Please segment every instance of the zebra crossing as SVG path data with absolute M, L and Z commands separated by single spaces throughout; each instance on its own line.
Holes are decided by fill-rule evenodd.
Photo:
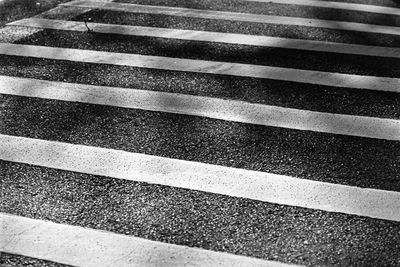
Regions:
M 243 101 L 233 101 L 197 96 L 119 88 L 92 86 L 34 80 L 30 79 L 12 78 L 5 76 L 0 76 L 2 79 L 0 92 L 6 94 L 57 100 L 79 102 L 139 109 L 197 116 L 236 122 L 310 131 L 375 138 L 400 141 L 400 124 L 398 120 L 349 115 L 333 114 L 300 110 L 266 105 L 248 103 Z
M 319 182 L 298 180 L 293 178 L 265 173 L 246 171 L 236 169 L 170 159 L 139 154 L 123 153 L 117 150 L 103 149 L 43 141 L 32 139 L 17 138 L 9 136 L 0 136 L 5 160 L 20 162 L 35 165 L 117 178 L 151 183 L 203 191 L 276 203 L 352 214 L 396 221 L 400 221 L 397 209 L 399 205 L 398 193 L 389 191 L 364 189 Z
M 396 58 L 400 58 L 400 49 L 389 47 L 369 46 L 340 43 L 316 41 L 271 37 L 240 34 L 196 31 L 174 29 L 120 25 L 115 24 L 111 25 L 102 23 L 86 23 L 92 30 L 99 33 L 120 34 L 126 35 L 171 38 L 176 39 L 224 43 L 248 45 L 284 48 L 336 53 L 351 54 L 373 56 Z M 84 32 L 88 30 L 82 23 L 71 21 L 53 20 L 37 18 L 29 18 L 9 23 L 9 25 L 20 26 L 34 27 L 57 30 L 82 31 Z
M 322 20 L 275 16 L 228 12 L 203 10 L 172 7 L 165 7 L 129 4 L 119 3 L 99 2 L 87 0 L 78 0 L 76 1 L 63 4 L 65 6 L 90 7 L 100 8 L 113 11 L 120 11 L 136 13 L 144 13 L 168 15 L 182 16 L 186 17 L 206 19 L 220 19 L 234 21 L 260 23 L 279 24 L 299 26 L 314 27 L 337 29 L 365 32 L 399 35 L 398 27 L 389 26 L 371 25 L 351 22 L 329 21 L 329 22 Z
M 2 166 L 0 220 L 0 257 L 18 257 L 42 260 L 38 266 L 49 264 L 80 266 L 215 266 L 370 265 L 395 266 L 400 264 L 400 120 L 400 62 L 399 23 L 381 21 L 377 24 L 366 23 L 372 14 L 399 16 L 400 7 L 388 0 L 361 4 L 356 1 L 275 0 L 269 1 L 234 0 L 231 4 L 214 2 L 141 0 L 105 1 L 74 0 L 59 6 L 55 15 L 43 15 L 10 23 L 6 29 L 37 28 L 36 32 L 14 41 L 0 43 L 0 158 Z M 314 18 L 309 8 L 361 13 L 360 17 L 348 21 Z M 271 13 L 249 12 L 249 4 L 273 6 Z M 285 16 L 292 7 L 308 14 L 304 17 Z M 269 27 L 271 32 L 256 34 L 252 28 Z M 286 36 L 300 29 L 304 35 Z M 332 40 L 328 40 L 331 30 L 336 31 Z
M 357 11 L 369 12 L 382 14 L 395 15 L 400 15 L 398 8 L 368 4 L 362 4 L 342 2 L 321 1 L 315 0 L 300 0 L 295 2 L 288 0 L 249 0 L 247 1 L 263 2 L 294 5 L 301 5 L 314 7 L 318 7 L 334 9 L 339 9 Z

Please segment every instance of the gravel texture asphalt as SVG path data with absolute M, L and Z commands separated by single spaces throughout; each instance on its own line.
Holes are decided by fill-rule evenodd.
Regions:
M 400 223 L 355 216 L 266 203 L 244 199 L 176 188 L 113 179 L 6 162 L 1 162 L 5 175 L 1 182 L 1 211 L 17 215 L 104 230 L 165 242 L 285 262 L 312 265 L 369 266 L 396 266 L 400 261 L 398 252 L 400 248 Z
M 65 20 L 69 20 L 77 16 L 90 11 L 92 9 L 88 8 L 75 7 L 63 6 L 58 6 L 55 8 L 51 9 L 36 16 L 35 17 L 41 18 L 52 19 Z
M 183 58 L 262 65 L 311 70 L 386 77 L 400 77 L 400 59 L 373 57 L 319 52 L 252 46 L 206 42 L 181 40 L 162 38 L 105 34 L 96 33 L 92 34 L 78 32 L 54 30 L 44 30 L 18 41 L 14 43 L 44 46 L 70 48 L 125 53 L 161 56 L 179 58 Z
M 10 22 L 28 17 L 30 17 L 45 11 L 54 7 L 61 3 L 64 3 L 70 0 L 34 0 L 36 1 L 30 0 L 4 0 L 0 2 L 0 28 L 4 26 L 5 24 Z
M 400 191 L 400 142 L 396 142 L 374 139 L 335 135 L 245 124 L 191 116 L 112 107 L 10 96 L 2 96 L 0 114 L 1 125 L 0 133 L 12 135 L 123 150 L 127 151 L 233 167 L 274 173 L 309 179 L 355 186 Z
M 16 267 L 14 266 L 23 267 L 32 267 L 36 266 L 45 267 L 69 267 L 69 265 L 66 265 L 43 260 L 24 256 L 11 254 L 2 252 L 0 252 L 0 266 L 5 267 Z
M 283 4 L 279 4 L 268 2 L 244 1 L 238 0 L 194 0 L 189 1 L 173 0 L 117 0 L 114 2 L 119 2 L 136 4 L 162 6 L 168 6 L 190 8 L 195 9 L 212 10 L 247 13 L 258 14 L 262 14 L 274 16 L 302 17 L 307 18 L 327 20 L 355 22 L 369 24 L 395 26 L 400 26 L 400 16 L 363 12 L 346 10 L 322 8 L 309 6 L 304 6 Z
M 160 241 L 286 262 L 310 265 L 367 266 L 400 266 L 400 223 L 316 210 L 286 206 L 183 189 L 127 181 L 0 161 L 2 176 L 0 180 L 0 212 L 93 228 Z M 400 142 L 334 135 L 252 125 L 188 116 L 76 103 L 0 95 L 0 133 L 109 148 L 233 167 L 271 172 L 327 182 L 396 191 L 400 192 Z M 174 92 L 233 99 L 320 111 L 400 119 L 400 98 L 398 94 L 363 90 L 345 89 L 288 82 L 215 75 L 210 75 L 62 61 L 5 56 L 0 55 L 0 74 L 41 79 Z M 262 49 L 215 44 L 211 45 L 180 41 L 168 41 L 155 38 L 138 38 L 46 31 L 27 38 L 21 42 L 111 51 L 174 55 L 181 51 L 185 56 L 219 58 L 229 61 L 233 54 L 244 62 L 262 62 L 256 64 L 285 64 L 289 59 L 302 68 L 322 67 L 322 63 L 311 53 L 295 53 L 282 49 Z M 79 21 L 89 17 L 95 22 L 267 35 L 293 38 L 400 47 L 400 36 L 369 34 L 302 27 L 185 18 L 170 16 L 136 14 L 95 10 L 74 18 Z M 338 59 L 331 55 L 324 54 L 332 70 L 391 76 L 399 75 L 399 61 L 379 59 L 359 62 L 357 56 L 342 56 Z M 65 266 L 30 258 L 2 253 L 0 257 L 0 265 L 9 266 Z M 333 19 L 366 20 L 389 25 L 398 25 L 398 19 L 390 16 L 369 18 L 351 13 L 324 13 L 318 9 L 317 16 L 336 15 Z M 266 4 L 275 15 L 296 14 L 307 17 L 311 11 L 307 8 L 293 9 L 278 5 Z M 62 7 L 56 12 L 47 12 L 43 17 L 69 19 L 75 14 L 72 8 Z M 383 0 L 351 1 L 400 7 L 398 1 Z M 219 0 L 220 8 L 239 8 L 240 2 Z M 198 5 L 218 5 L 211 1 L 196 1 Z M 256 9 L 260 4 L 253 4 L 247 10 Z M 170 6 L 174 0 L 165 0 Z M 301 60 L 308 62 L 301 67 Z M 339 68 L 339 62 L 347 63 Z
M 319 0 L 322 1 L 326 1 L 339 2 L 356 3 L 361 4 L 378 5 L 392 7 L 400 8 L 400 2 L 397 0 Z
M 159 70 L 129 67 L 74 62 L 0 55 L 0 74 L 4 75 L 87 84 L 122 87 L 197 95 L 239 100 L 316 111 L 397 119 L 400 118 L 400 96 L 396 93 L 341 88 L 281 81 L 240 77 Z
M 314 40 L 369 45 L 396 47 L 400 47 L 400 36 L 396 35 L 377 34 L 317 28 L 300 26 L 277 25 L 221 20 L 203 19 L 164 15 L 144 14 L 139 14 L 124 12 L 118 12 L 99 10 L 94 10 L 78 16 L 72 20 L 79 21 L 90 18 L 94 22 L 129 25 L 171 28 L 197 30 L 220 32 L 238 33 L 247 34 L 273 36 L 289 38 Z

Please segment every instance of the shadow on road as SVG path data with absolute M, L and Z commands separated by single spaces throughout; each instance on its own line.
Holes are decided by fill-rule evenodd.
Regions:
M 399 160 L 400 143 L 387 141 L 300 131 L 235 123 L 153 112 L 131 111 L 110 107 L 59 103 L 53 101 L 43 108 L 32 102 L 16 102 L 9 104 L 10 109 L 20 111 L 21 117 L 15 119 L 36 127 L 17 133 L 32 137 L 58 140 L 105 147 L 155 155 L 203 162 L 253 170 L 278 173 L 307 179 L 368 187 L 384 187 L 387 191 L 400 188 Z M 316 110 L 327 111 L 326 105 L 333 112 L 339 112 L 341 105 L 351 106 L 355 104 L 361 109 L 395 109 L 390 113 L 400 115 L 398 95 L 348 89 L 338 89 L 306 84 L 298 84 L 256 79 L 177 73 L 120 67 L 115 68 L 68 62 L 57 67 L 57 62 L 42 61 L 41 70 L 35 60 L 19 65 L 11 61 L 9 70 L 31 77 L 81 83 L 175 92 L 225 98 L 307 109 L 299 103 L 306 101 Z M 229 25 L 236 27 L 243 33 L 281 35 L 287 38 L 318 39 L 322 36 L 331 41 L 340 41 L 343 36 L 346 42 L 353 43 L 400 46 L 399 38 L 394 36 L 330 30 L 310 29 L 306 27 L 293 27 L 265 25 L 250 33 L 252 24 L 227 22 L 216 23 L 211 21 L 196 21 L 199 30 L 228 31 Z M 215 49 L 215 45 L 203 43 L 203 47 L 189 47 L 185 44 L 167 47 L 164 43 L 158 44 L 153 41 L 140 43 L 149 54 L 156 53 L 166 56 L 180 55 L 184 57 L 192 55 L 199 48 L 202 54 Z M 178 18 L 164 16 L 138 15 L 128 23 L 144 26 L 190 28 L 190 24 L 180 23 Z M 260 48 L 253 57 L 278 59 L 285 57 L 280 49 Z M 358 68 L 368 71 L 389 71 L 399 68 L 399 61 L 394 62 L 395 66 L 377 65 L 373 60 Z M 399 20 L 388 19 L 383 16 L 373 15 L 375 24 L 387 24 L 400 26 Z M 89 42 L 107 46 L 116 40 L 92 35 Z M 3 115 L 5 128 L 18 130 L 19 125 L 8 123 L 8 116 Z M 239 57 L 236 51 L 223 51 L 227 60 Z M 207 5 L 199 1 L 189 5 L 206 10 Z M 332 61 L 332 55 L 320 55 L 328 66 Z M 325 19 L 336 20 L 338 15 L 334 13 L 325 15 Z M 283 240 L 276 238 L 282 244 L 290 242 L 290 238 Z M 165 104 L 165 99 L 159 98 L 160 105 Z M 285 58 L 281 63 L 286 64 L 291 58 Z M 85 15 L 94 18 L 94 11 Z M 115 18 L 117 23 L 122 22 L 123 18 Z M 391 1 L 396 6 L 400 5 L 399 1 Z M 214 83 L 207 83 L 207 78 L 212 79 Z M 376 108 L 375 102 L 381 102 L 380 106 Z M 313 13 L 317 17 L 322 17 L 317 13 Z M 292 229 L 293 233 L 300 229 Z M 304 67 L 311 63 L 305 62 Z
M 0 28 L 6 24 L 13 21 L 22 19 L 30 17 L 38 14 L 55 7 L 59 4 L 69 1 L 70 0 L 0 0 Z
M 112 71 L 108 68 L 102 68 L 86 64 L 67 63 L 63 68 L 57 68 L 53 62 L 54 73 L 47 71 L 48 79 L 52 76 L 60 80 L 110 86 L 117 86 L 219 97 L 303 109 L 327 112 L 356 114 L 361 110 L 362 115 L 372 115 L 370 109 L 384 109 L 380 116 L 400 116 L 399 106 L 400 100 L 397 94 L 390 94 L 342 88 L 337 89 L 314 85 L 248 78 L 227 77 L 216 75 L 203 75 L 165 72 L 118 67 Z M 196 155 L 203 155 L 201 160 L 212 163 L 217 162 L 229 166 L 276 172 L 283 174 L 289 172 L 295 176 L 299 175 L 304 178 L 310 178 L 318 167 L 306 159 L 309 151 L 315 151 L 317 144 L 324 140 L 329 143 L 330 137 L 319 134 L 306 142 L 297 136 L 309 137 L 300 133 L 292 133 L 288 130 L 282 130 L 282 136 L 286 136 L 286 141 L 274 134 L 265 146 L 265 150 L 260 146 L 259 151 L 250 152 L 257 156 L 253 158 L 241 159 L 233 155 L 241 155 L 243 147 L 266 142 L 265 130 L 260 137 L 254 137 L 253 128 L 245 126 L 237 128 L 241 135 L 237 138 L 233 129 L 225 136 L 223 145 L 218 143 L 222 133 L 217 128 L 211 136 L 204 132 L 205 128 L 212 133 L 213 129 L 200 123 L 187 126 L 180 123 L 176 134 L 169 133 L 177 140 L 175 157 L 196 160 Z M 246 60 L 247 53 L 239 50 L 224 50 L 214 44 L 202 43 L 192 46 L 185 42 L 175 42 L 171 46 L 163 40 L 139 38 L 140 42 L 126 45 L 129 49 L 138 49 L 137 53 L 145 51 L 145 54 L 188 58 L 194 54 L 205 55 L 212 53 L 221 57 L 218 61 L 229 61 Z M 107 51 L 116 52 L 124 48 L 115 41 L 118 36 L 88 35 L 80 40 L 57 39 L 56 34 L 40 44 L 41 33 L 33 37 L 29 37 L 31 43 L 40 45 L 61 46 L 72 45 L 80 42 L 79 49 L 103 49 L 107 46 Z M 316 154 L 321 158 L 318 164 L 335 165 L 352 172 L 357 161 L 345 159 L 341 153 L 332 153 L 338 146 L 349 147 L 350 138 L 337 137 L 334 147 L 326 146 Z M 288 57 L 282 49 L 268 48 L 260 48 L 249 57 L 262 60 L 267 59 L 266 64 L 282 67 L 290 67 L 290 63 L 302 52 L 287 50 Z M 96 117 L 103 112 L 109 117 L 108 108 L 99 106 L 94 114 L 87 114 L 88 121 L 82 122 L 76 110 L 72 110 L 62 116 L 69 122 L 59 126 L 59 134 L 71 132 L 71 136 L 88 122 L 90 117 Z M 323 31 L 319 29 L 314 30 L 307 27 L 280 27 L 268 25 L 261 29 L 273 28 L 272 33 L 292 38 L 319 38 Z M 177 23 L 177 18 L 162 16 L 150 16 L 144 17 L 136 16 L 135 21 L 140 25 L 179 28 L 187 26 Z M 399 68 L 399 61 L 394 61 L 388 65 L 376 64 L 375 60 L 361 61 L 356 66 L 358 71 L 386 73 Z M 335 55 L 320 53 L 312 64 L 310 58 L 300 56 L 294 68 L 307 68 L 311 65 L 333 65 Z M 327 30 L 338 35 L 345 34 L 348 42 L 369 43 L 380 42 L 372 35 L 359 32 L 347 32 Z M 227 23 L 222 21 L 220 26 L 209 20 L 199 26 L 205 30 L 226 31 Z M 384 165 L 378 169 L 389 169 L 398 174 L 389 164 L 396 162 L 398 155 L 392 154 L 390 163 L 380 162 Z M 194 141 L 192 137 L 197 131 L 209 137 L 203 144 L 201 139 Z M 209 7 L 203 2 L 187 3 L 193 8 L 205 9 Z M 376 15 L 377 24 L 388 23 L 398 23 Z M 99 18 L 108 14 L 94 16 L 96 11 L 87 13 L 86 17 L 91 16 L 94 21 L 108 18 Z M 154 133 L 157 137 L 164 127 L 155 125 L 149 134 Z M 160 147 L 167 146 L 170 141 L 166 139 L 154 140 Z M 217 152 L 208 151 L 206 144 L 212 143 L 219 147 Z M 337 72 L 348 72 L 347 66 L 338 64 L 336 68 Z M 258 156 L 271 159 L 263 164 L 256 164 Z M 338 19 L 333 15 L 325 12 L 325 19 Z M 236 23 L 235 26 L 244 31 L 250 24 L 243 28 L 239 25 L 244 23 Z M 122 17 L 115 17 L 116 23 L 123 22 Z M 155 147 L 144 153 L 157 153 Z M 385 38 L 397 40 L 397 37 L 384 35 Z M 345 184 L 346 177 L 338 174 L 341 178 Z M 26 68 L 35 68 L 36 62 Z M 211 78 L 213 83 L 207 82 L 207 78 Z M 343 144 L 337 144 L 338 140 L 342 140 Z M 390 107 L 385 107 L 385 103 L 389 103 Z M 159 99 L 161 106 L 164 99 Z M 331 175 L 328 170 L 324 175 Z M 353 61 L 347 63 L 352 67 Z M 375 154 L 386 153 L 375 151 Z M 184 122 L 190 124 L 190 119 Z M 85 18 L 85 14 L 78 19 Z M 219 155 L 221 160 L 214 156 Z M 297 169 L 294 173 L 291 168 Z M 321 15 L 311 14 L 316 17 Z

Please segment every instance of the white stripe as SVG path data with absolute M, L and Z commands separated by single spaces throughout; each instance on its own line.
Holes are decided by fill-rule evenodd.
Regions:
M 285 176 L 187 161 L 159 157 L 116 150 L 94 147 L 4 135 L 0 135 L 0 159 L 13 162 L 17 162 L 64 170 L 129 180 L 196 190 L 286 205 L 344 213 L 396 221 L 400 221 L 400 192 L 361 188 L 302 179 Z
M 243 1 L 254 2 L 270 3 L 283 4 L 296 5 L 316 7 L 347 10 L 363 12 L 377 13 L 381 14 L 394 15 L 400 15 L 400 9 L 391 7 L 373 5 L 365 4 L 361 4 L 341 2 L 335 2 L 316 0 L 245 0 Z
M 392 78 L 356 75 L 337 73 L 274 67 L 257 65 L 234 63 L 174 58 L 122 53 L 114 53 L 98 51 L 77 49 L 57 48 L 41 46 L 0 43 L 0 54 L 20 56 L 74 61 L 90 63 L 118 65 L 176 71 L 180 71 L 200 73 L 238 76 L 280 80 L 324 85 L 338 87 L 344 87 L 358 89 L 366 89 L 383 91 L 400 92 L 400 78 Z
M 259 36 L 239 34 L 212 32 L 160 28 L 120 25 L 113 24 L 87 23 L 91 30 L 99 33 L 154 37 L 169 38 L 184 40 L 215 42 L 234 44 L 274 47 L 304 50 L 324 52 L 364 55 L 385 57 L 400 58 L 400 48 L 372 46 L 316 41 L 283 38 L 263 36 Z M 59 30 L 79 31 L 84 32 L 88 30 L 82 22 L 43 19 L 37 18 L 29 18 L 10 23 L 7 25 L 34 27 Z
M 120 267 L 147 266 L 254 266 L 284 267 L 293 265 L 230 254 L 153 241 L 141 238 L 80 227 L 38 220 L 0 213 L 0 251 L 32 257 L 70 265 L 85 267 L 97 267 L 116 266 Z
M 388 119 L 317 112 L 258 104 L 254 104 L 241 101 L 225 100 L 214 98 L 161 92 L 77 84 L 63 83 L 29 79 L 0 76 L 0 93 L 21 96 L 105 105 L 181 114 L 191 115 L 244 123 L 320 132 L 400 141 L 400 120 Z
M 400 27 L 375 25 L 350 22 L 346 22 L 329 20 L 323 20 L 304 18 L 293 17 L 275 16 L 255 14 L 217 11 L 172 7 L 143 5 L 120 3 L 110 2 L 112 3 L 102 3 L 86 0 L 77 0 L 62 4 L 65 6 L 72 6 L 94 8 L 98 8 L 106 10 L 139 13 L 161 14 L 175 16 L 191 17 L 196 18 L 225 20 L 249 22 L 257 23 L 280 24 L 324 28 L 353 31 L 385 34 L 400 35 Z

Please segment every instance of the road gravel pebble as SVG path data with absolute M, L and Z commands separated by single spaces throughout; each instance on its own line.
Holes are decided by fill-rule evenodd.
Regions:
M 5 267 L 58 267 L 73 267 L 71 266 L 62 264 L 48 261 L 39 259 L 37 259 L 25 256 L 12 254 L 1 252 L 0 253 L 0 266 Z

